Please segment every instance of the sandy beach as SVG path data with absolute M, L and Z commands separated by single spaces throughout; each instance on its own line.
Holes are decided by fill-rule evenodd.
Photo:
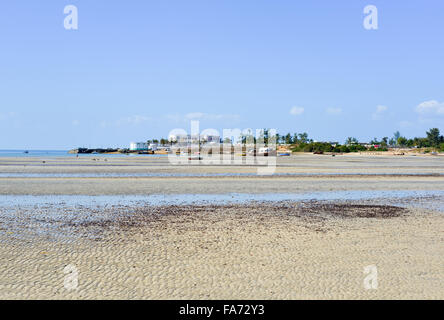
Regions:
M 0 261 L 2 272 L 0 279 L 0 298 L 21 299 L 354 299 L 444 299 L 444 293 L 444 185 L 444 157 L 440 156 L 320 155 L 301 154 L 278 159 L 276 175 L 259 177 L 254 166 L 171 166 L 166 157 L 124 157 L 4 158 L 0 158 Z M 365 289 L 366 266 L 377 266 L 378 287 L 374 289 Z M 78 274 L 78 286 L 74 289 L 66 288 L 65 266 L 74 266 Z
M 302 307 L 331 314 L 333 310 L 294 300 L 444 300 L 444 120 L 443 59 L 444 1 L 289 1 L 24 1 L 3 1 L 1 8 L 0 142 L 0 300 L 150 300 L 142 304 L 149 317 L 155 311 L 174 319 L 264 317 L 299 313 Z

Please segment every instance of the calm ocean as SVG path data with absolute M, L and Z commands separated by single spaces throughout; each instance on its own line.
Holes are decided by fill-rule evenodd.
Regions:
M 25 157 L 23 158 L 30 157 L 76 157 L 76 154 L 69 154 L 67 150 L 28 150 L 28 153 L 25 153 L 25 150 L 0 150 L 0 157 Z M 161 156 L 163 155 L 144 155 L 132 154 L 128 155 L 122 154 L 79 154 L 79 157 L 134 157 Z
M 31 150 L 27 151 L 30 153 L 25 153 L 25 150 L 0 150 L 0 157 L 34 157 L 47 156 L 51 157 L 54 156 L 58 157 L 69 156 L 74 156 L 75 158 L 75 155 L 70 154 L 69 155 L 67 150 Z

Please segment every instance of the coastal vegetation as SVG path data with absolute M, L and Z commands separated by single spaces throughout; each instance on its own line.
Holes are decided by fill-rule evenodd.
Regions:
M 360 143 L 355 137 L 348 137 L 342 145 L 338 142 L 318 142 L 308 138 L 308 133 L 303 133 L 299 134 L 295 133 L 294 134 L 288 133 L 285 135 L 276 134 L 276 143 L 279 145 L 288 145 L 293 152 L 310 152 L 321 153 L 325 152 L 342 153 L 365 151 L 387 151 L 391 148 L 425 148 L 424 152 L 439 151 L 444 152 L 444 137 L 440 133 L 439 128 L 432 128 L 426 132 L 426 137 L 421 137 L 407 138 L 401 135 L 399 131 L 396 131 L 391 138 L 384 137 L 380 139 L 376 138 L 367 143 Z
M 291 151 L 296 152 L 308 152 L 321 153 L 325 152 L 344 153 L 363 151 L 369 150 L 366 147 L 358 144 L 349 145 L 345 145 L 333 144 L 326 142 L 311 142 L 309 143 L 301 143 L 291 148 Z
M 417 149 L 425 153 L 434 152 L 444 152 L 444 137 L 438 128 L 431 128 L 426 133 L 425 137 L 420 137 L 408 138 L 404 136 L 397 130 L 392 137 L 373 138 L 370 142 L 360 142 L 354 137 L 348 137 L 343 144 L 336 142 L 321 142 L 310 139 L 307 132 L 299 133 L 289 133 L 282 135 L 278 133 L 274 136 L 270 136 L 270 129 L 262 129 L 259 139 L 266 144 L 271 143 L 270 139 L 275 141 L 277 145 L 285 148 L 294 152 L 305 152 L 322 153 L 326 152 L 333 153 L 344 153 L 368 151 L 387 151 L 390 149 L 398 149 L 402 148 Z M 131 151 L 127 148 L 121 149 L 95 149 L 79 148 L 71 151 L 71 153 L 130 153 L 138 151 Z M 164 146 L 169 145 L 174 145 L 174 142 L 168 139 L 161 138 L 155 139 L 147 140 L 147 144 L 159 144 Z M 245 145 L 249 141 L 257 142 L 257 139 L 251 134 L 249 135 L 243 134 L 238 141 Z M 221 143 L 229 144 L 233 142 L 230 138 L 220 139 Z M 206 141 L 202 140 L 198 142 L 205 144 Z

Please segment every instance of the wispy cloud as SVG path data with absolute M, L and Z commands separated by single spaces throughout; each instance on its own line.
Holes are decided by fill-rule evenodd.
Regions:
M 290 109 L 290 114 L 293 115 L 300 115 L 304 113 L 305 109 L 303 107 L 295 106 Z
M 430 100 L 421 103 L 416 107 L 415 111 L 421 115 L 444 116 L 444 104 L 443 102 L 439 102 L 435 100 Z
M 385 115 L 388 109 L 388 107 L 383 105 L 378 105 L 376 108 L 375 112 L 372 115 L 372 119 L 374 120 L 378 120 L 382 119 L 384 115 Z
M 336 108 L 330 107 L 326 109 L 326 113 L 329 115 L 338 115 L 342 113 L 342 108 Z

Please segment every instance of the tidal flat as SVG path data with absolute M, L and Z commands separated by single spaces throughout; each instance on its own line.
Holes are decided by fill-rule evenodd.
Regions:
M 20 299 L 315 299 L 444 299 L 444 158 L 440 156 L 392 156 L 348 155 L 329 156 L 301 154 L 278 159 L 275 176 L 258 176 L 255 166 L 172 166 L 166 157 L 72 157 L 22 158 L 6 157 L 0 159 L 0 263 L 3 271 L 0 277 L 0 298 Z M 378 289 L 366 289 L 364 283 L 366 266 L 376 266 L 378 273 Z M 77 268 L 78 284 L 75 290 L 65 288 L 67 265 Z

